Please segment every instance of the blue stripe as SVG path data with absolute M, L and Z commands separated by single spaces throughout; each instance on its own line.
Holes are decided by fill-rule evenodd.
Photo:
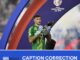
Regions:
M 17 6 L 14 12 L 12 13 L 11 17 L 10 17 L 8 22 L 4 30 L 4 32 L 0 42 L 0 49 L 5 49 L 6 45 L 8 41 L 8 39 L 13 28 L 15 24 L 17 19 L 24 8 L 28 2 L 30 0 L 21 0 L 19 4 Z
M 10 58 L 10 60 L 22 60 L 22 58 L 23 56 L 44 56 L 45 58 L 46 56 L 77 56 L 78 59 L 77 60 L 80 60 L 80 51 L 73 51 L 71 50 L 71 51 L 0 51 L 0 58 L 2 58 L 2 57 L 9 57 Z M 59 60 L 59 59 L 56 59 L 56 60 Z M 0 59 L 0 60 L 2 60 L 2 59 Z M 27 60 L 26 58 L 25 60 Z M 67 60 L 66 58 L 65 60 Z M 68 60 L 70 60 L 69 58 Z M 49 60 L 49 59 L 48 59 Z M 63 59 L 62 59 L 63 60 Z M 76 60 L 76 59 L 75 60 Z

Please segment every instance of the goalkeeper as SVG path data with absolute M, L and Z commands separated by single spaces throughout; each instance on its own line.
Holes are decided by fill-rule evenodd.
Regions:
M 54 24 L 55 23 L 50 22 L 46 25 L 44 27 L 40 25 L 41 23 L 41 17 L 39 15 L 35 15 L 37 16 L 34 16 L 34 25 L 31 27 L 30 27 L 28 35 L 29 35 L 29 41 L 32 45 L 32 49 L 34 50 L 38 50 L 49 49 L 54 49 L 56 43 L 52 38 L 51 40 L 51 36 L 50 31 L 52 27 Z
M 34 25 L 29 28 L 28 35 L 29 41 L 32 45 L 32 49 L 35 50 L 41 50 L 45 49 L 45 40 L 42 33 L 41 33 L 43 29 L 43 26 L 39 25 L 41 24 L 41 17 L 39 15 L 35 15 L 37 16 L 34 16 L 33 20 L 34 18 Z

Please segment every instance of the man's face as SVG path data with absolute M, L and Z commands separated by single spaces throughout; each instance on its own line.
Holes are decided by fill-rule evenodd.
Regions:
M 40 25 L 41 23 L 41 17 L 35 17 L 34 20 L 35 24 Z

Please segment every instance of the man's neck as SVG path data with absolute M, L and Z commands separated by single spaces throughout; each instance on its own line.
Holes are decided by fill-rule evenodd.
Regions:
M 35 24 L 35 26 L 40 26 L 37 24 Z

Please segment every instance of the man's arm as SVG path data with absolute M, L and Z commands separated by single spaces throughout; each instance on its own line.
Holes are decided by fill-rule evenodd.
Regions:
M 34 30 L 31 28 L 30 28 L 28 33 L 29 37 L 28 36 L 29 40 L 30 44 L 31 43 L 36 40 L 36 39 L 42 35 L 41 31 L 43 30 L 43 26 L 39 26 L 38 32 L 37 30 L 36 33 L 31 32 Z
M 29 38 L 29 42 L 32 43 L 34 42 L 32 41 L 35 41 L 38 37 L 42 35 L 41 32 L 42 31 L 37 31 L 36 33 L 32 34 L 30 29 L 29 33 L 29 37 L 27 38 Z
M 47 35 L 46 36 L 47 40 L 46 45 L 46 49 L 54 49 L 56 42 L 55 40 L 51 39 L 51 35 L 49 34 Z
M 34 42 L 32 41 L 35 41 L 38 37 L 42 35 L 40 32 L 37 36 L 33 35 L 35 36 L 29 36 L 29 42 L 32 43 Z
M 29 38 L 29 42 L 31 43 L 37 38 L 34 36 L 30 37 Z
M 32 27 L 31 27 L 28 32 L 28 39 L 31 44 L 36 38 L 34 35 L 35 34 L 31 31 L 33 31 Z

